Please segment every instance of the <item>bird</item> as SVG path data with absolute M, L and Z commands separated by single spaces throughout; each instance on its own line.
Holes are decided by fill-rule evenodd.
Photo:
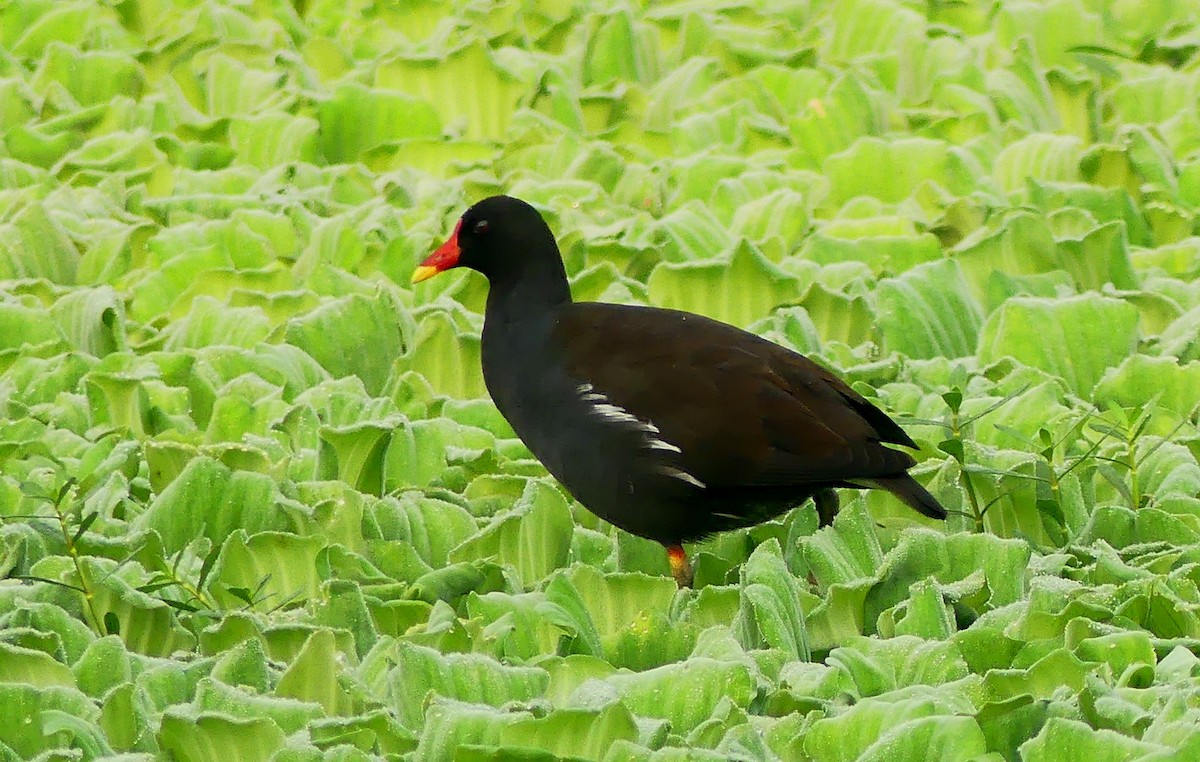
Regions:
M 683 546 L 717 533 L 769 521 L 813 498 L 821 527 L 831 524 L 838 510 L 837 488 L 884 489 L 924 516 L 945 520 L 947 510 L 906 471 L 916 463 L 912 455 L 889 446 L 918 447 L 897 423 L 829 370 L 805 356 L 742 329 L 692 312 L 646 306 L 574 301 L 556 237 L 538 209 L 520 199 L 498 194 L 475 203 L 462 214 L 448 239 L 419 264 L 410 278 L 413 285 L 452 268 L 469 268 L 489 280 L 480 350 L 483 379 L 494 404 L 529 450 L 564 488 L 593 514 L 628 532 L 664 545 L 673 578 L 681 588 L 691 586 L 694 572 Z

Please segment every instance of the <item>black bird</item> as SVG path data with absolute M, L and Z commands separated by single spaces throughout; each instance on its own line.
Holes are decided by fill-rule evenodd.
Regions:
M 629 532 L 665 545 L 678 584 L 691 585 L 691 568 L 681 544 L 718 532 L 764 522 L 813 497 L 822 525 L 831 523 L 839 505 L 833 487 L 885 489 L 928 518 L 944 519 L 947 511 L 905 471 L 916 463 L 910 455 L 885 445 L 917 446 L 894 421 L 826 369 L 803 356 L 736 327 L 695 314 L 667 309 L 573 301 L 555 236 L 537 210 L 519 199 L 496 195 L 474 205 L 463 214 L 450 237 L 413 272 L 413 284 L 453 267 L 469 267 L 490 280 L 482 338 L 482 367 L 486 385 L 498 409 L 547 470 L 591 512 Z

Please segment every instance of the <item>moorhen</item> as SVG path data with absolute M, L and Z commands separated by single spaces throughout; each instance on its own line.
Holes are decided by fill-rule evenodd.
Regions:
M 681 544 L 718 532 L 764 522 L 813 497 L 822 525 L 831 523 L 839 505 L 833 487 L 885 489 L 925 516 L 944 520 L 947 511 L 906 472 L 915 459 L 885 443 L 917 447 L 894 421 L 826 369 L 803 356 L 736 327 L 695 314 L 668 309 L 573 301 L 554 234 L 535 208 L 516 198 L 495 195 L 474 205 L 463 214 L 450 237 L 413 272 L 413 284 L 456 266 L 474 269 L 490 281 L 482 337 L 482 371 L 494 403 L 529 449 L 581 504 L 609 523 L 666 546 L 673 575 L 681 587 L 691 584 L 691 567 Z

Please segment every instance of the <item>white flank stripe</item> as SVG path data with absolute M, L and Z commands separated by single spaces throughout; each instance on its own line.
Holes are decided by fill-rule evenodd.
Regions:
M 627 410 L 610 402 L 604 394 L 596 391 L 592 384 L 584 383 L 577 386 L 577 390 L 582 400 L 589 404 L 593 412 L 604 419 L 615 423 L 626 424 L 646 434 L 646 445 L 649 449 L 682 454 L 682 450 L 677 446 L 657 436 L 661 433 L 660 429 L 651 422 L 642 420 Z M 685 481 L 701 488 L 706 487 L 703 483 L 679 469 L 663 465 L 660 470 L 665 474 Z
M 661 466 L 659 470 L 666 475 L 679 479 L 700 489 L 706 489 L 706 485 L 701 481 L 689 474 L 679 469 L 669 466 Z
M 649 440 L 649 446 L 651 449 L 655 449 L 682 454 L 682 450 L 677 446 L 663 440 L 653 438 Z

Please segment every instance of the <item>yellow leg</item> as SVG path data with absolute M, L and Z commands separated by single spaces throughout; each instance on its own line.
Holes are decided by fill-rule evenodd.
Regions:
M 682 545 L 667 545 L 667 552 L 672 574 L 679 588 L 691 587 L 693 580 L 693 570 Z

